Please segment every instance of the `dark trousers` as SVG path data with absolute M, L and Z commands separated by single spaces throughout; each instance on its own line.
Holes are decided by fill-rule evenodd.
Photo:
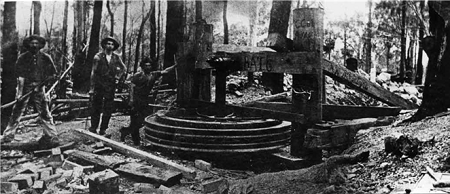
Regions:
M 125 132 L 127 134 L 131 134 L 133 142 L 139 142 L 140 140 L 140 136 L 139 132 L 140 128 L 144 125 L 145 116 L 146 117 L 152 113 L 152 109 L 148 106 L 148 101 L 144 101 L 136 100 L 138 101 L 134 102 L 132 111 L 130 117 L 130 125 Z
M 103 113 L 102 115 L 102 119 L 100 128 L 100 132 L 105 132 L 105 131 L 108 127 L 109 121 L 111 117 L 112 112 L 114 108 L 114 100 L 115 86 L 108 86 L 106 87 L 95 87 L 93 96 L 91 112 L 91 126 L 90 130 L 93 131 L 97 129 L 99 125 L 100 121 L 100 114 Z
M 31 98 L 37 111 L 39 115 L 39 119 L 40 123 L 43 128 L 43 132 L 45 136 L 57 137 L 57 132 L 55 126 L 53 122 L 53 118 L 49 109 L 48 103 L 43 95 L 45 94 L 44 87 L 40 87 L 38 91 L 18 102 L 14 105 L 12 114 L 9 121 L 6 129 L 4 132 L 4 136 L 14 137 L 19 125 L 21 115 L 25 112 L 30 99 Z M 25 86 L 24 91 L 25 93 L 34 89 L 34 87 L 29 86 Z

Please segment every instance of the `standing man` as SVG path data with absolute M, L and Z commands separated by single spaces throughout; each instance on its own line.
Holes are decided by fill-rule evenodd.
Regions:
M 155 82 L 160 76 L 168 73 L 173 70 L 176 65 L 169 67 L 162 71 L 156 71 L 158 66 L 156 61 L 151 59 L 147 57 L 142 61 L 140 65 L 142 71 L 135 74 L 130 78 L 131 83 L 130 92 L 130 99 L 129 103 L 132 108 L 130 119 L 130 126 L 128 127 L 121 128 L 121 141 L 125 141 L 127 135 L 131 134 L 133 142 L 136 146 L 140 145 L 140 138 L 139 129 L 142 127 L 145 117 L 151 114 L 152 110 L 149 106 L 150 99 L 149 96 L 150 92 L 154 86 Z
M 125 72 L 126 68 L 119 55 L 115 54 L 114 52 L 119 46 L 118 41 L 111 37 L 106 37 L 101 42 L 101 46 L 104 50 L 95 55 L 90 79 L 91 81 L 90 89 L 89 93 L 92 106 L 91 113 L 91 126 L 89 129 L 90 132 L 96 133 L 98 127 L 100 122 L 100 116 L 103 108 L 103 113 L 99 133 L 100 135 L 104 135 L 109 123 L 113 109 L 114 103 L 114 96 L 117 83 L 119 79 Z
M 2 143 L 11 142 L 14 138 L 17 129 L 19 125 L 20 117 L 27 107 L 30 98 L 33 99 L 34 106 L 39 115 L 39 122 L 43 128 L 43 137 L 38 141 L 47 143 L 58 144 L 58 140 L 57 133 L 48 104 L 50 97 L 45 95 L 45 86 L 44 82 L 56 77 L 56 68 L 50 55 L 40 51 L 45 46 L 46 42 L 44 38 L 37 35 L 32 35 L 24 39 L 23 46 L 28 50 L 19 56 L 16 62 L 17 88 L 16 97 L 17 101 L 13 108 L 13 111 L 3 136 Z M 24 95 L 32 91 L 31 95 L 26 96 Z

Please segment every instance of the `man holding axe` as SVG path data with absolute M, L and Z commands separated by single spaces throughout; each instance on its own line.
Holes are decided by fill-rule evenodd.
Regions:
M 27 51 L 19 56 L 16 62 L 17 88 L 16 100 L 11 117 L 0 141 L 3 143 L 11 142 L 14 138 L 17 129 L 19 125 L 20 118 L 25 110 L 30 99 L 32 99 L 37 112 L 39 113 L 39 122 L 43 128 L 43 136 L 39 141 L 43 143 L 58 144 L 58 140 L 57 133 L 51 112 L 49 110 L 49 96 L 45 92 L 45 82 L 56 77 L 57 71 L 52 59 L 50 55 L 40 51 L 45 46 L 46 41 L 43 37 L 36 35 L 32 35 L 23 40 L 23 44 L 27 49 Z

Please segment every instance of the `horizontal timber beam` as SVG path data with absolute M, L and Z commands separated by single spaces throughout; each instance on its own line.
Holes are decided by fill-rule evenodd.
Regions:
M 323 120 L 346 119 L 371 118 L 376 118 L 382 116 L 394 116 L 399 114 L 402 108 L 396 107 L 373 107 L 353 106 L 335 105 L 323 104 L 322 106 L 323 116 L 322 114 Z M 247 105 L 249 107 L 265 109 L 273 110 L 282 112 L 286 112 L 295 114 L 297 112 L 294 108 L 291 103 L 279 102 L 253 102 Z
M 222 108 L 219 106 L 223 106 L 226 108 L 232 109 L 235 114 L 248 116 L 250 117 L 254 117 L 269 118 L 292 122 L 305 123 L 305 119 L 303 114 L 288 112 L 280 111 L 272 109 L 272 110 L 268 109 L 251 107 L 246 107 L 234 105 L 219 105 L 215 103 L 211 102 L 202 101 L 196 100 L 192 100 L 188 103 L 194 107 L 199 107 L 206 108 L 204 107 L 218 108 Z

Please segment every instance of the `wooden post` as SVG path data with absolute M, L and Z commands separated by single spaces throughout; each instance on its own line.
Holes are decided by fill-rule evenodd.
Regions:
M 311 125 L 322 120 L 322 95 L 323 79 L 322 67 L 311 74 L 293 74 L 292 97 L 293 106 L 306 117 L 306 124 L 294 123 L 292 125 L 293 132 L 291 142 L 291 155 L 296 156 L 300 155 L 305 150 L 302 150 L 305 135 L 308 128 Z M 294 35 L 293 46 L 295 51 L 303 51 L 316 52 L 319 59 L 322 59 L 323 47 L 323 19 L 324 13 L 322 9 L 318 8 L 300 8 L 294 10 Z
M 212 38 L 213 26 L 204 22 L 200 21 L 199 22 L 187 25 L 185 32 L 188 32 L 186 42 L 179 43 L 177 57 L 178 65 L 177 69 L 178 79 L 177 100 L 182 107 L 186 102 L 192 99 L 196 99 L 210 101 L 211 97 L 211 69 L 204 69 L 201 67 L 210 67 L 207 64 L 206 59 L 212 52 Z

